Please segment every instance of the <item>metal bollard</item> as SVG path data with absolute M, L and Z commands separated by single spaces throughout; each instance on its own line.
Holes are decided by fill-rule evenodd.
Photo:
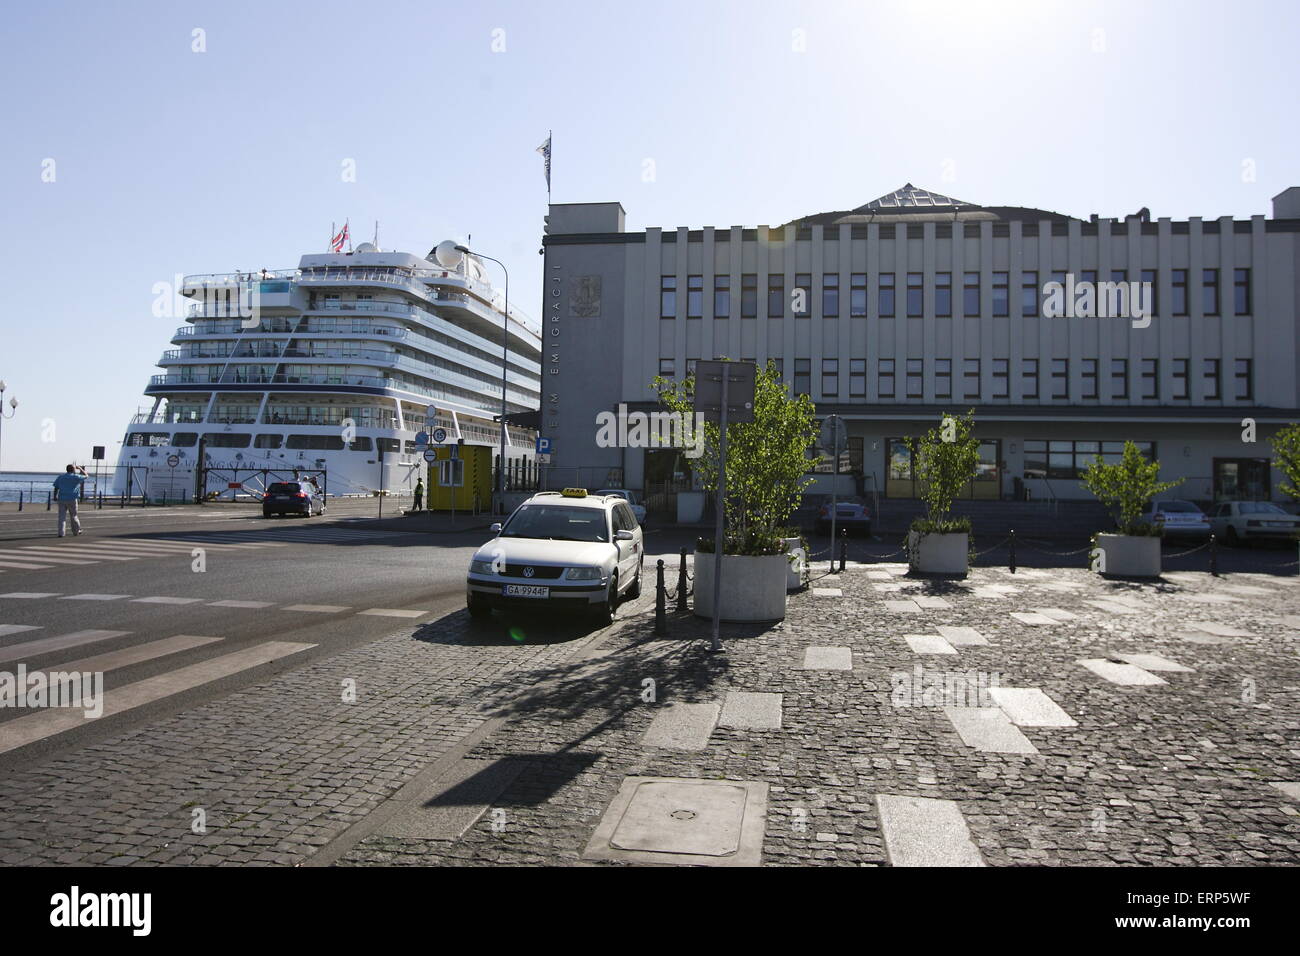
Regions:
M 1219 576 L 1217 561 L 1217 543 L 1215 534 L 1211 533 L 1209 540 L 1209 570 L 1212 576 Z
M 841 529 L 841 543 L 839 567 L 839 572 L 844 572 L 846 567 L 847 553 L 847 528 Z
M 681 547 L 679 558 L 679 570 L 677 588 L 677 610 L 684 613 L 687 609 L 688 584 L 686 560 L 687 548 Z
M 97 503 L 97 510 L 102 510 L 103 506 L 103 495 L 102 491 L 98 494 Z
M 46 510 L 49 511 L 51 510 L 52 492 L 47 492 L 47 505 Z
M 654 632 L 657 636 L 666 634 L 666 603 L 665 568 L 663 559 L 657 559 L 657 573 L 655 607 L 655 619 Z
M 23 509 L 23 492 L 20 491 L 20 495 L 18 501 L 18 510 L 20 513 Z
M 1009 535 L 1009 570 L 1012 574 L 1016 573 L 1017 566 L 1016 563 L 1016 532 L 1011 528 Z

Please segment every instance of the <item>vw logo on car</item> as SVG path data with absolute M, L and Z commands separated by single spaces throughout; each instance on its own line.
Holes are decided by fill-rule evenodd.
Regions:
M 530 578 L 535 575 L 535 570 L 532 566 L 523 568 L 523 575 Z

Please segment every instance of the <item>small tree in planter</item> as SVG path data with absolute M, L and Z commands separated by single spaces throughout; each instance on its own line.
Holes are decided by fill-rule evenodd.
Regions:
M 964 416 L 945 415 L 938 426 L 930 431 L 919 441 L 909 440 L 914 476 L 921 484 L 921 495 L 927 506 L 927 514 L 912 521 L 907 541 L 909 561 L 914 570 L 934 573 L 965 574 L 971 526 L 969 518 L 952 518 L 951 511 L 954 499 L 977 474 L 979 462 L 979 441 L 973 435 L 973 409 Z
M 1274 453 L 1273 465 L 1283 473 L 1284 479 L 1279 485 L 1280 490 L 1294 501 L 1300 503 L 1300 425 L 1292 423 L 1279 430 L 1270 440 Z
M 1094 538 L 1095 546 L 1093 566 L 1099 573 L 1130 576 L 1158 576 L 1160 572 L 1160 527 L 1142 520 L 1147 506 L 1156 496 L 1179 485 L 1181 481 L 1159 482 L 1159 462 L 1145 458 L 1132 441 L 1126 441 L 1121 459 L 1117 464 L 1106 463 L 1099 455 L 1087 466 L 1081 482 L 1116 516 L 1117 532 L 1113 534 L 1099 533 Z
M 805 476 L 809 466 L 806 453 L 815 436 L 814 407 L 808 395 L 791 396 L 772 365 L 757 370 L 753 422 L 729 423 L 723 557 L 780 557 L 780 602 L 783 617 L 787 556 L 785 524 L 798 505 L 801 491 L 812 481 Z M 688 421 L 694 421 L 694 376 L 680 382 L 656 376 L 652 384 L 665 407 Z M 718 423 L 704 422 L 703 455 L 693 463 L 705 491 L 716 491 L 718 479 L 717 460 L 721 434 Z M 701 571 L 711 581 L 712 563 L 696 562 L 696 594 L 711 602 L 711 583 L 706 590 Z M 697 554 L 713 554 L 713 538 L 700 538 L 697 544 Z M 723 594 L 724 617 L 728 616 L 728 598 Z M 741 580 L 745 571 L 727 578 Z

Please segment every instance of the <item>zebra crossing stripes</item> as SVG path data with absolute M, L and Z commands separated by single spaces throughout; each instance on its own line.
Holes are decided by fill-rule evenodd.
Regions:
M 66 634 L 38 639 L 0 647 L 0 663 L 23 661 L 33 657 L 59 650 L 107 640 L 128 635 L 129 631 L 103 630 L 83 630 Z

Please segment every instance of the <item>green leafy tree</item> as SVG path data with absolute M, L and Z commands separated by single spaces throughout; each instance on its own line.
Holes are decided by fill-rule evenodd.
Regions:
M 1279 485 L 1281 491 L 1296 501 L 1300 501 L 1300 424 L 1292 423 L 1279 430 L 1270 440 L 1274 453 L 1274 464 L 1286 477 Z
M 805 476 L 810 464 L 806 454 L 815 437 L 814 407 L 808 395 L 791 397 L 772 363 L 757 370 L 753 422 L 728 424 L 725 518 L 726 553 L 780 553 L 780 531 L 798 505 L 801 491 L 812 481 Z M 682 416 L 684 421 L 694 421 L 694 374 L 680 382 L 658 376 L 651 382 L 665 408 Z M 703 455 L 692 462 L 705 490 L 716 492 L 720 426 L 715 422 L 704 422 Z
M 1156 532 L 1152 527 L 1139 521 L 1147 506 L 1156 496 L 1181 484 L 1181 480 L 1170 482 L 1159 482 L 1159 462 L 1147 459 L 1133 442 L 1126 440 L 1121 460 L 1116 464 L 1105 463 L 1099 454 L 1087 467 L 1082 477 L 1082 484 L 1115 514 L 1120 535 L 1148 535 Z
M 978 473 L 979 457 L 979 441 L 973 436 L 973 408 L 963 416 L 945 414 L 940 423 L 919 440 L 907 439 L 913 465 L 914 477 L 921 485 L 921 495 L 927 506 L 927 517 L 913 521 L 912 530 L 927 533 L 941 533 L 970 531 L 969 519 L 952 520 L 950 515 L 954 499 Z

